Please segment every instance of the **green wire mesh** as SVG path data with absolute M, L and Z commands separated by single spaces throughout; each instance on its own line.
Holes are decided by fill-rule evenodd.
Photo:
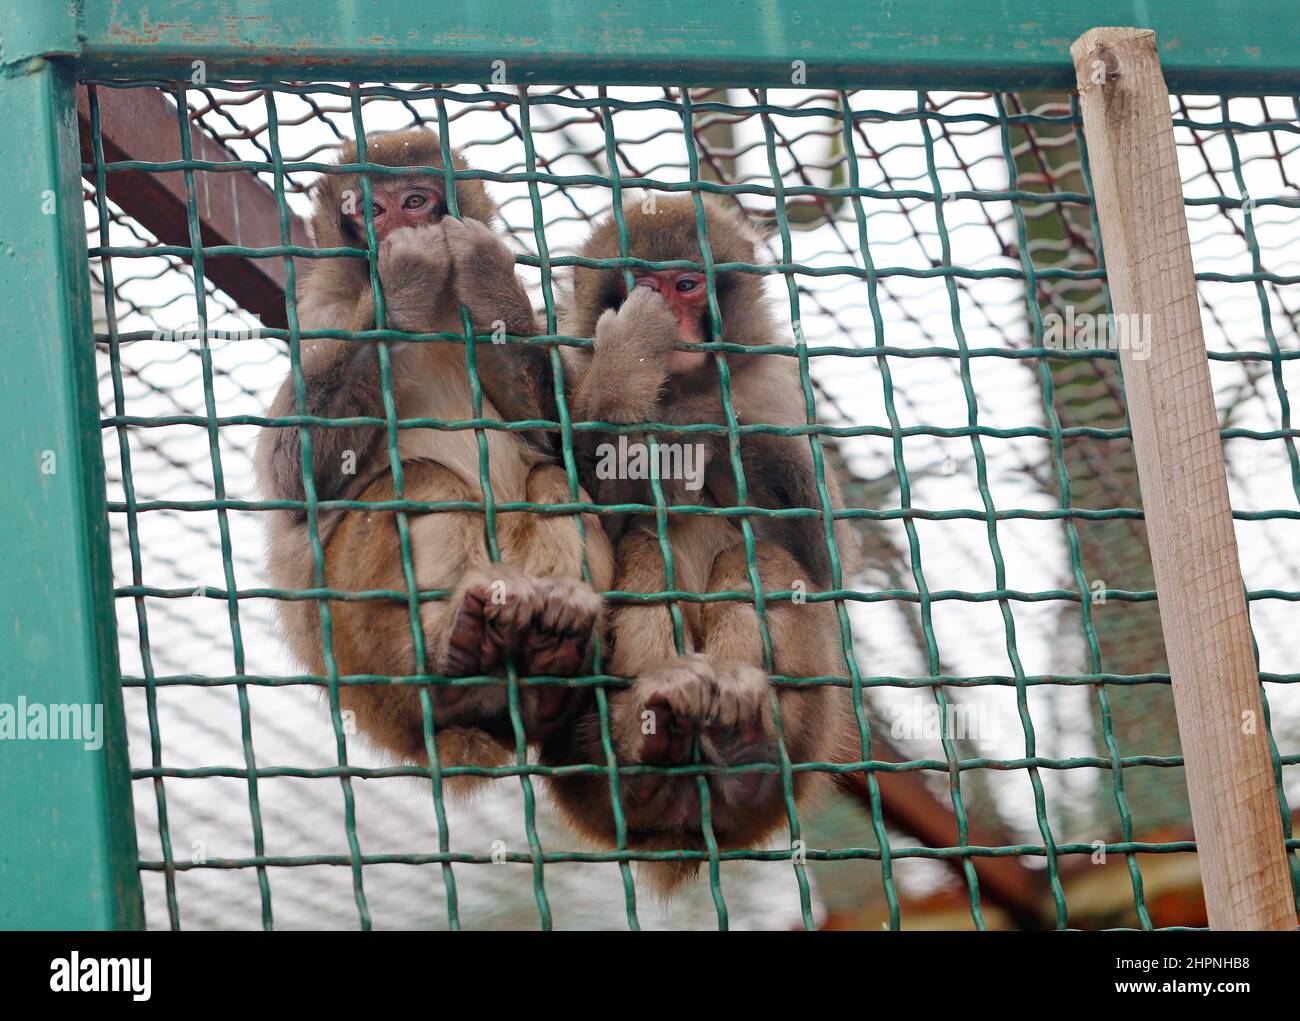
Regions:
M 87 81 L 85 181 L 120 639 L 148 925 L 184 927 L 782 926 L 1175 927 L 1187 921 L 1176 895 L 1198 885 L 1190 821 L 1116 354 L 1045 348 L 1046 316 L 1108 309 L 1078 108 L 1068 95 L 400 85 Z M 249 455 L 259 426 L 299 427 L 310 464 L 309 417 L 265 418 L 271 393 L 291 370 L 303 405 L 296 290 L 311 254 L 298 225 L 307 192 L 340 140 L 415 123 L 429 123 L 487 182 L 546 326 L 540 338 L 559 377 L 561 345 L 591 342 L 555 333 L 575 250 L 594 218 L 647 190 L 693 194 L 710 291 L 719 269 L 709 253 L 700 195 L 730 195 L 769 229 L 766 265 L 721 268 L 763 274 L 796 342 L 767 356 L 797 358 L 807 425 L 793 430 L 738 420 L 730 405 L 726 345 L 716 345 L 727 421 L 697 426 L 729 436 L 740 507 L 747 502 L 737 443 L 748 431 L 779 431 L 809 437 L 822 507 L 806 511 L 824 524 L 845 661 L 842 675 L 793 681 L 847 686 L 857 703 L 860 762 L 777 762 L 786 790 L 790 837 L 767 849 L 629 852 L 619 809 L 620 769 L 608 734 L 607 691 L 628 681 L 594 670 L 569 682 L 595 687 L 605 761 L 581 767 L 607 775 L 620 833 L 616 850 L 581 848 L 551 817 L 523 740 L 515 670 L 507 678 L 517 761 L 507 768 L 442 767 L 428 689 L 421 688 L 429 769 L 380 761 L 356 737 L 337 697 L 342 684 L 430 682 L 430 677 L 341 677 L 333 660 L 328 599 L 395 599 L 408 606 L 416 662 L 424 662 L 419 603 L 448 594 L 418 590 L 410 555 L 409 514 L 439 509 L 405 499 L 397 430 L 415 425 L 474 430 L 486 481 L 486 429 L 525 427 L 482 419 L 472 333 L 428 339 L 465 348 L 476 415 L 470 422 L 398 422 L 382 343 L 386 429 L 406 590 L 342 594 L 327 587 L 311 478 L 305 496 L 317 572 L 311 591 L 266 588 L 259 516 L 272 507 L 253 491 Z M 1295 100 L 1174 97 L 1173 112 L 1206 331 L 1292 870 L 1300 880 L 1290 806 L 1300 783 L 1300 647 L 1289 621 L 1300 572 L 1293 553 L 1300 475 L 1287 387 L 1298 356 L 1300 113 Z M 105 157 L 113 101 L 134 89 L 170 95 L 180 158 L 163 163 Z M 212 244 L 205 226 L 238 178 L 258 178 L 273 200 L 278 245 Z M 238 258 L 274 262 L 286 298 L 288 329 L 262 328 L 211 275 Z M 326 675 L 306 677 L 284 656 L 269 610 L 274 599 L 314 599 L 321 608 Z M 632 862 L 676 854 L 702 858 L 700 882 L 668 911 L 638 895 Z M 927 842 L 909 829 L 885 783 L 918 776 L 953 836 Z M 165 243 L 141 221 L 141 180 L 182 182 L 184 229 Z M 793 596 L 759 586 L 750 519 L 768 511 L 723 509 L 743 531 L 753 592 L 690 597 L 753 600 L 771 668 L 764 604 Z M 794 808 L 791 776 L 805 768 L 836 772 L 850 785 L 824 806 Z M 557 382 L 557 422 L 573 502 L 548 513 L 580 510 L 572 436 L 597 424 L 573 421 Z M 834 547 L 833 518 L 850 519 L 868 545 L 868 568 L 846 576 Z M 466 807 L 443 798 L 444 779 L 464 772 L 495 777 L 488 799 Z M 1038 900 L 1027 917 L 989 879 L 1002 858 Z M 659 600 L 678 599 L 666 536 L 670 510 L 656 484 L 653 505 L 669 581 Z M 543 508 L 496 502 L 485 480 L 483 511 L 493 559 L 497 515 Z M 847 480 L 844 510 L 832 510 L 823 475 L 827 461 Z M 708 813 L 704 767 L 685 767 L 696 778 Z

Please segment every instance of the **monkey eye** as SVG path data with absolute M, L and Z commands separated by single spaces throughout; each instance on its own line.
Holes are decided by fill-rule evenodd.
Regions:
M 679 293 L 690 293 L 695 292 L 704 286 L 704 280 L 700 274 L 688 274 L 684 273 L 676 279 L 675 288 Z
M 660 289 L 660 283 L 657 277 L 652 274 L 634 276 L 634 287 L 645 287 L 658 292 Z
M 377 217 L 384 215 L 385 210 L 384 206 L 378 202 L 372 202 L 371 209 L 372 216 Z
M 404 208 L 413 210 L 422 208 L 428 204 L 428 197 L 422 193 L 414 192 L 405 196 L 402 203 Z

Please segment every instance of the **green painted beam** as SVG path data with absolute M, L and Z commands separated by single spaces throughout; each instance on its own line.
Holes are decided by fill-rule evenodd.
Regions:
M 803 60 L 809 85 L 1070 89 L 1075 82 L 1068 47 L 1085 29 L 1105 25 L 1155 28 L 1169 87 L 1182 91 L 1289 91 L 1300 86 L 1300 8 L 1294 0 L 1095 0 L 1067 5 L 1016 0 L 818 0 L 808 3 L 765 0 L 625 0 L 530 2 L 514 0 L 372 0 L 307 4 L 299 0 L 119 0 L 90 4 L 16 3 L 4 14 L 6 53 L 68 53 L 73 39 L 86 67 L 102 72 L 189 74 L 192 61 L 205 60 L 208 78 L 294 76 L 352 80 L 489 81 L 495 61 L 504 61 L 505 82 L 678 83 L 723 86 L 791 84 L 792 61 Z
M 0 78 L 0 160 L 8 186 L 0 210 L 0 336 L 6 337 L 0 367 L 0 573 L 0 868 L 0 929 L 90 929 L 140 926 L 142 910 L 124 723 L 118 673 L 99 412 L 94 361 L 73 78 L 70 70 L 39 59 Z M 91 706 L 78 715 L 81 740 L 35 738 L 35 724 L 53 706 Z M 97 712 L 101 747 L 93 747 Z

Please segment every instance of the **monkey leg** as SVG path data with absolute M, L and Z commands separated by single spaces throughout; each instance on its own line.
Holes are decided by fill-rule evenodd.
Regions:
M 765 707 L 769 708 L 775 691 L 778 711 L 741 716 L 729 744 L 718 745 L 718 760 L 778 762 L 781 745 L 792 764 L 840 760 L 854 752 L 852 702 L 839 687 L 822 684 L 770 684 L 765 671 L 761 671 Z M 793 678 L 844 674 L 837 610 L 831 602 L 782 601 L 765 603 L 763 615 L 771 645 L 774 673 Z M 760 667 L 765 663 L 758 610 L 752 602 L 710 602 L 703 612 L 704 653 L 719 674 Z M 728 779 L 718 782 L 715 815 L 722 830 L 747 833 L 745 840 L 760 840 L 787 820 L 782 781 L 778 773 L 755 773 L 735 784 Z M 756 563 L 763 592 L 797 590 L 816 591 L 799 562 L 780 544 L 757 542 Z M 735 545 L 723 551 L 714 562 L 708 590 L 752 592 L 744 545 Z M 830 773 L 802 771 L 793 775 L 794 794 L 798 802 L 829 782 Z M 763 735 L 755 741 L 755 729 Z
M 528 671 L 568 672 L 584 657 L 601 610 L 600 598 L 577 578 L 581 550 L 575 526 L 569 521 L 570 538 L 564 542 L 558 521 L 536 529 L 499 529 L 502 563 L 492 563 L 487 555 L 482 514 L 453 511 L 408 516 L 414 576 L 420 589 L 451 589 L 449 599 L 423 602 L 419 610 L 428 672 L 459 676 L 501 671 L 507 656 L 518 655 Z M 443 764 L 500 762 L 508 759 L 515 740 L 503 684 L 437 685 L 430 688 Z M 406 600 L 332 601 L 335 657 L 341 674 L 408 674 L 417 673 L 409 610 Z M 342 518 L 326 550 L 328 580 L 342 590 L 406 589 L 394 512 L 355 510 Z M 407 761 L 427 761 L 419 690 L 412 685 L 347 685 L 340 698 L 375 742 Z M 477 500 L 477 492 L 444 467 L 428 460 L 404 464 L 406 498 L 432 502 Z M 521 701 L 526 733 L 557 713 L 551 701 L 527 697 Z M 594 575 L 607 585 L 610 557 L 601 535 L 589 553 Z M 371 484 L 361 498 L 373 502 L 393 498 L 392 479 L 385 475 Z M 530 497 L 542 503 L 545 494 L 530 488 Z
M 780 766 L 781 742 L 792 763 L 832 760 L 851 752 L 852 707 L 837 688 L 821 685 L 772 687 L 764 670 L 758 615 L 752 602 L 705 602 L 698 619 L 698 652 L 652 660 L 653 651 L 662 652 L 664 623 L 657 620 L 658 648 L 619 649 L 625 631 L 615 611 L 616 672 L 638 665 L 636 684 L 610 698 L 610 733 L 620 765 L 682 766 L 691 763 L 696 746 L 704 764 L 736 768 L 734 772 L 706 774 L 712 831 L 721 848 L 751 846 L 770 838 L 788 819 Z M 646 849 L 704 849 L 698 776 L 649 773 L 623 777 L 621 787 L 629 844 Z M 768 603 L 764 615 L 772 643 L 776 672 L 794 677 L 840 673 L 838 627 L 833 603 Z M 608 842 L 614 836 L 605 777 L 577 776 L 553 784 L 560 808 L 579 830 Z M 720 551 L 707 569 L 707 592 L 750 591 L 744 547 L 733 543 Z M 763 591 L 789 590 L 806 573 L 783 547 L 758 544 L 757 561 Z M 542 758 L 599 763 L 599 721 L 587 716 L 574 729 L 574 745 L 581 753 L 544 746 Z M 652 885 L 666 894 L 696 871 L 696 863 L 655 863 L 641 870 Z M 794 773 L 794 795 L 799 802 L 826 782 L 826 773 Z M 650 571 L 644 563 L 626 566 L 621 544 L 619 588 L 630 571 Z M 772 693 L 776 691 L 781 728 L 773 711 Z
M 440 628 L 439 661 L 448 674 L 503 672 L 508 657 L 512 657 L 520 676 L 570 676 L 587 665 L 603 620 L 603 600 L 582 578 L 584 550 L 590 577 L 602 589 L 609 587 L 613 556 L 595 515 L 584 516 L 586 543 L 572 516 L 522 512 L 502 515 L 497 521 L 497 540 L 501 558 L 496 564 L 487 559 L 485 545 L 478 550 L 449 604 L 455 610 L 449 625 Z M 520 690 L 520 713 L 528 741 L 538 741 L 577 711 L 580 691 L 570 686 L 527 684 Z M 523 484 L 526 501 L 542 505 L 571 501 L 565 472 L 551 463 L 533 467 Z M 506 689 L 496 686 L 491 692 L 498 700 L 506 700 Z M 428 603 L 424 612 L 431 616 L 438 611 Z M 507 705 L 500 705 L 500 716 L 507 718 Z M 477 520 L 482 544 L 482 517 Z
M 639 676 L 627 697 L 611 708 L 611 728 L 620 760 L 666 767 L 690 765 L 697 741 L 702 762 L 712 765 L 739 766 L 776 762 L 767 676 L 759 667 L 733 662 L 716 662 L 699 652 L 669 659 Z M 697 777 L 659 774 L 634 776 L 627 781 L 625 806 L 630 820 L 660 831 L 680 831 L 692 847 L 701 840 L 701 807 Z M 778 788 L 781 780 L 770 771 L 753 770 L 727 775 L 707 775 L 715 835 L 721 840 L 744 842 L 734 831 L 744 824 L 744 806 Z M 731 819 L 739 807 L 742 818 Z
M 419 617 L 426 662 L 417 662 L 409 605 L 405 599 L 332 600 L 333 650 L 339 674 L 407 675 L 426 672 L 444 673 L 453 607 L 473 587 L 466 573 L 487 559 L 483 546 L 481 516 L 463 511 L 407 516 L 415 580 L 420 589 L 454 589 L 452 600 L 421 603 Z M 331 588 L 351 592 L 370 590 L 408 590 L 394 511 L 355 510 L 343 515 L 325 550 L 326 578 Z M 503 694 L 489 686 L 457 687 L 438 685 L 429 687 L 439 754 L 444 764 L 500 764 L 508 759 L 509 729 Z M 428 763 L 420 689 L 410 684 L 360 684 L 341 687 L 340 706 L 355 715 L 358 728 L 378 746 L 402 760 Z M 426 501 L 472 500 L 475 495 L 453 473 L 430 461 L 411 461 L 404 465 L 406 497 Z M 393 499 L 392 477 L 386 474 L 373 481 L 359 497 L 367 502 Z
M 502 515 L 498 520 L 498 541 L 504 566 L 513 569 L 534 594 L 536 608 L 513 649 L 521 676 L 569 676 L 580 672 L 591 663 L 596 638 L 604 629 L 604 604 L 597 592 L 609 588 L 613 573 L 613 552 L 596 515 L 584 515 L 581 533 L 573 515 L 544 514 L 530 511 Z M 529 738 L 539 740 L 577 711 L 585 692 L 570 686 L 529 684 L 521 692 L 521 706 Z M 559 466 L 547 463 L 532 468 L 524 485 L 526 501 L 546 506 L 572 501 L 567 476 Z M 584 554 L 592 585 L 582 578 Z M 587 494 L 579 489 L 578 500 L 587 502 Z
M 611 671 L 622 676 L 636 676 L 652 665 L 674 655 L 676 648 L 670 602 L 623 602 L 611 610 L 611 627 L 614 643 Z M 617 555 L 618 572 L 615 579 L 615 588 L 619 591 L 648 594 L 666 592 L 666 570 L 658 539 L 648 531 L 635 527 L 620 540 Z M 679 602 L 678 607 L 683 617 L 683 638 L 687 652 L 693 648 L 693 633 L 699 617 L 697 604 Z M 675 566 L 681 574 L 680 558 L 675 556 Z
M 668 603 L 659 601 L 621 603 L 610 608 L 609 618 L 613 649 L 607 670 L 621 676 L 636 676 L 675 657 L 674 627 Z M 601 843 L 611 843 L 615 836 L 608 778 L 602 775 L 574 774 L 550 779 L 548 785 L 560 813 L 581 833 Z M 615 590 L 648 594 L 666 592 L 666 571 L 657 535 L 635 522 L 617 545 Z M 602 721 L 592 702 L 588 702 L 585 710 L 569 727 L 555 731 L 542 745 L 541 760 L 545 765 L 603 764 Z M 639 725 L 630 689 L 610 689 L 609 696 L 611 725 L 616 719 L 626 734 L 614 740 L 619 747 L 639 740 Z M 678 584 L 698 591 L 707 575 L 707 566 L 701 566 L 680 543 L 674 543 L 674 558 Z M 691 649 L 699 616 L 697 604 L 681 603 L 686 648 Z M 632 778 L 621 779 L 625 804 L 630 804 Z M 650 837 L 649 831 L 632 837 L 639 842 Z M 620 762 L 637 761 L 620 753 Z M 653 824 L 653 818 L 646 812 L 647 824 Z

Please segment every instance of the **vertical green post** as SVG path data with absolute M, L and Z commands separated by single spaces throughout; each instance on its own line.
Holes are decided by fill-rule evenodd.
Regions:
M 0 928 L 83 929 L 139 927 L 143 917 L 117 656 L 105 492 L 83 215 L 73 73 L 40 58 L 5 67 L 0 75 L 0 162 L 5 174 L 5 194 L 0 206 L 0 403 L 0 527 L 3 564 L 0 586 L 0 853 Z M 85 740 L 31 739 L 31 718 L 18 719 L 22 699 L 28 708 L 70 705 L 101 707 L 99 748 Z

